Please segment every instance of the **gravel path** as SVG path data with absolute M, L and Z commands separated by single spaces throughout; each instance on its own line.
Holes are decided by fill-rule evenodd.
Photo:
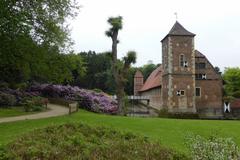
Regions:
M 65 115 L 69 113 L 69 109 L 66 107 L 65 107 L 58 105 L 52 104 L 48 104 L 48 108 L 50 109 L 49 111 L 33 114 L 29 115 L 25 115 L 13 117 L 0 118 L 0 123 L 6 122 L 10 122 L 23 120 L 32 119 L 38 119 L 52 117 L 58 116 Z

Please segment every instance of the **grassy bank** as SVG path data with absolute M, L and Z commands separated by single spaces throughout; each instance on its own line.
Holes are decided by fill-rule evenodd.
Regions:
M 18 116 L 30 114 L 32 114 L 35 112 L 25 112 L 23 107 L 11 107 L 7 108 L 0 108 L 0 118 L 9 117 Z
M 240 139 L 239 135 L 240 131 L 240 121 L 234 121 L 212 120 L 186 120 L 176 119 L 154 118 L 137 118 L 114 116 L 104 115 L 92 113 L 82 110 L 78 111 L 80 112 L 71 115 L 37 120 L 30 120 L 0 124 L 0 145 L 6 144 L 12 141 L 17 136 L 32 130 L 38 128 L 55 124 L 61 124 L 71 122 L 83 122 L 92 125 L 104 125 L 119 130 L 131 131 L 131 132 L 145 136 L 150 137 L 151 140 L 156 141 L 160 141 L 163 145 L 183 152 L 187 152 L 187 148 L 184 144 L 184 140 L 185 136 L 189 133 L 197 134 L 206 137 L 211 135 L 216 134 L 220 137 L 232 137 L 236 143 L 240 146 Z
M 189 159 L 187 156 L 164 147 L 158 143 L 154 143 L 143 137 L 137 136 L 130 132 L 122 132 L 116 131 L 111 128 L 103 127 L 95 127 L 80 123 L 69 123 L 62 125 L 54 125 L 25 134 L 5 147 L 6 148 L 0 150 L 0 159 L 8 160 L 17 159 L 42 159 L 46 160 L 79 159 L 96 159 L 107 160 L 111 159 L 118 160 L 144 160 L 148 159 L 169 160 Z

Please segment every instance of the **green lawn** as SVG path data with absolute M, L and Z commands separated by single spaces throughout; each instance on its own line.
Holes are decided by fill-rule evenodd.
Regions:
M 0 118 L 7 117 L 17 116 L 29 114 L 31 114 L 34 112 L 25 112 L 23 108 L 24 107 L 11 107 L 9 108 L 0 108 Z
M 29 120 L 21 121 L 17 122 L 5 123 L 0 124 L 0 145 L 6 144 L 13 140 L 17 136 L 34 129 L 54 124 L 61 124 L 69 122 L 82 122 L 87 123 L 91 125 L 102 125 L 109 126 L 118 130 L 125 131 L 131 131 L 137 134 L 149 137 L 153 140 L 158 140 L 164 145 L 182 152 L 186 152 L 187 150 L 184 144 L 184 137 L 189 133 L 198 134 L 204 136 L 216 135 L 216 134 L 220 137 L 232 137 L 236 143 L 240 146 L 240 121 L 206 120 L 187 120 L 175 119 L 153 118 L 136 118 L 104 115 L 92 113 L 82 110 L 77 113 L 70 115 L 52 118 L 36 120 Z

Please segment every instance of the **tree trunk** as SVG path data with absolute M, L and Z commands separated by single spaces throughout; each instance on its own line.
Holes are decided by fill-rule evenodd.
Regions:
M 123 114 L 123 109 L 125 105 L 124 98 L 125 95 L 124 90 L 124 86 L 121 81 L 121 75 L 118 75 L 121 73 L 118 73 L 117 58 L 117 46 L 118 42 L 117 38 L 118 34 L 118 30 L 117 30 L 113 32 L 112 39 L 112 51 L 113 73 L 116 84 L 116 93 L 118 105 L 118 112 L 119 114 Z
M 119 109 L 118 107 L 118 113 L 120 114 L 124 114 L 124 110 L 123 110 L 125 107 L 125 100 L 124 99 L 125 95 L 124 91 L 124 87 L 121 87 L 117 89 L 117 97 L 118 105 Z

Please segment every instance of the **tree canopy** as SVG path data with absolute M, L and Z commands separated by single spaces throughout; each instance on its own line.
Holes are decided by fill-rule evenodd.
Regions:
M 230 96 L 232 97 L 239 98 L 240 96 L 240 68 L 238 67 L 234 68 L 226 68 L 223 75 L 223 78 L 225 82 L 224 88 L 226 96 Z
M 1 81 L 13 84 L 31 81 L 40 81 L 56 83 L 62 83 L 71 81 L 72 77 L 71 69 L 75 70 L 78 66 L 78 74 L 82 75 L 85 69 L 81 67 L 83 63 L 77 56 L 78 59 L 73 60 L 74 55 L 66 56 L 62 53 L 70 53 L 69 47 L 72 43 L 69 34 L 69 29 L 66 20 L 69 18 L 73 18 L 76 16 L 79 7 L 75 1 L 71 0 L 40 0 L 36 1 L 14 0 L 1 0 L 0 3 L 0 73 L 0 81 Z

